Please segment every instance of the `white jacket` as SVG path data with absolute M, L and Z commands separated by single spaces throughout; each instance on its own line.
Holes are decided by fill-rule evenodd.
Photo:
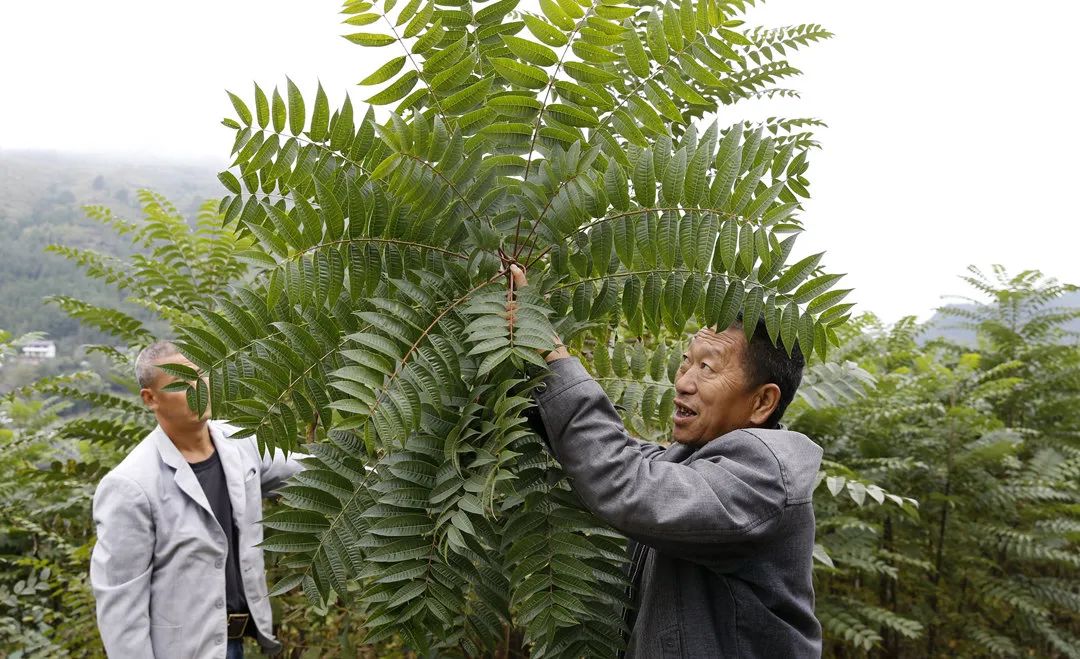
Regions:
M 194 472 L 159 425 L 100 481 L 93 502 L 93 517 L 98 538 L 91 557 L 90 580 L 96 600 L 98 626 L 108 655 L 117 658 L 197 659 L 226 656 L 225 563 L 228 543 Z M 260 456 L 254 438 L 226 439 L 237 429 L 211 420 L 210 433 L 223 467 L 237 532 L 239 561 L 243 589 L 261 646 L 272 651 L 280 646 L 273 636 L 262 549 L 255 546 L 262 541 L 262 498 L 303 467 L 299 462 L 276 451 L 272 458 Z

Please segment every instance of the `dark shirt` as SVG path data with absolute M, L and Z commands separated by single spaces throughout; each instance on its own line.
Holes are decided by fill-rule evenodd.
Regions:
M 219 455 L 216 451 L 207 460 L 189 464 L 199 481 L 217 520 L 227 538 L 228 552 L 225 567 L 226 593 L 226 605 L 228 613 L 248 613 L 248 608 L 241 581 L 237 548 L 238 540 L 226 481 Z

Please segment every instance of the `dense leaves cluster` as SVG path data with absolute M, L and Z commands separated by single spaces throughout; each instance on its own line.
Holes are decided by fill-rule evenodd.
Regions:
M 117 288 L 179 332 L 185 353 L 210 376 L 208 390 L 193 371 L 190 401 L 213 409 L 267 446 L 303 451 L 310 468 L 283 489 L 283 505 L 268 514 L 265 548 L 282 556 L 276 594 L 302 590 L 316 625 L 351 644 L 358 620 L 366 640 L 471 656 L 528 648 L 533 656 L 605 656 L 620 645 L 625 588 L 622 539 L 580 507 L 562 473 L 523 421 L 545 350 L 556 330 L 583 357 L 639 436 L 663 439 L 670 420 L 673 372 L 686 330 L 763 318 L 773 340 L 817 359 L 790 420 L 827 445 L 828 458 L 818 482 L 820 613 L 830 648 L 900 654 L 1076 655 L 1077 351 L 1053 334 L 1065 315 L 1043 308 L 1065 289 L 1029 273 L 993 282 L 976 271 L 969 280 L 993 302 L 968 314 L 984 341 L 976 353 L 948 345 L 919 346 L 910 322 L 891 329 L 843 328 L 851 307 L 818 256 L 793 257 L 815 120 L 777 120 L 724 127 L 707 119 L 718 107 L 756 96 L 792 95 L 776 83 L 799 72 L 784 59 L 792 50 L 830 36 L 816 24 L 766 30 L 742 25 L 743 2 L 541 0 L 539 13 L 517 11 L 517 2 L 348 1 L 348 39 L 362 46 L 400 48 L 360 84 L 379 87 L 357 113 L 349 99 L 332 111 L 322 88 L 309 99 L 294 85 L 233 100 L 233 164 L 219 176 L 229 195 L 192 231 L 161 198 L 146 194 L 147 221 L 135 225 L 91 212 L 148 254 L 125 261 L 83 250 L 54 249 Z M 58 626 L 61 614 L 89 620 L 84 568 L 89 541 L 88 499 L 94 482 L 150 425 L 145 411 L 116 393 L 73 376 L 38 383 L 37 393 L 84 403 L 92 412 L 19 430 L 26 447 L 7 454 L 22 475 L 3 490 L 5 543 L 36 553 L 11 562 L 16 578 L 4 582 L 2 633 L 23 634 L 44 652 L 75 648 L 93 636 L 87 625 Z M 56 297 L 64 312 L 135 349 L 155 333 L 129 315 L 71 297 Z M 531 288 L 513 291 L 506 269 L 515 262 L 529 269 Z M 101 346 L 98 351 L 123 364 L 131 351 Z M 70 453 L 44 469 L 39 462 L 59 455 L 46 436 Z
M 348 1 L 343 7 L 353 43 L 401 49 L 360 84 L 378 87 L 361 113 L 347 100 L 333 111 L 322 88 L 309 99 L 289 80 L 283 93 L 255 88 L 252 100 L 233 95 L 233 164 L 219 176 L 228 194 L 192 233 L 160 197 L 146 196 L 147 223 L 129 224 L 94 213 L 151 254 L 123 262 L 96 253 L 56 248 L 92 275 L 113 284 L 173 327 L 186 354 L 209 376 L 209 388 L 191 371 L 190 401 L 215 409 L 265 446 L 306 453 L 309 467 L 282 491 L 283 506 L 267 515 L 266 549 L 282 556 L 275 594 L 302 591 L 319 623 L 351 640 L 356 619 L 367 640 L 465 656 L 506 653 L 526 645 L 533 656 L 608 656 L 621 642 L 625 586 L 623 540 L 580 507 L 563 475 L 523 420 L 555 331 L 583 358 L 640 436 L 662 440 L 669 429 L 674 369 L 686 331 L 763 318 L 772 338 L 815 359 L 792 421 L 828 445 L 818 493 L 820 614 L 831 646 L 884 652 L 1069 653 L 1076 633 L 1075 578 L 1076 350 L 1049 342 L 1057 316 L 972 316 L 989 343 L 978 353 L 916 344 L 906 323 L 886 334 L 845 327 L 851 307 L 817 255 L 794 257 L 814 120 L 778 120 L 724 127 L 706 119 L 720 107 L 749 97 L 794 94 L 775 83 L 798 73 L 784 58 L 790 51 L 830 35 L 815 24 L 767 30 L 742 25 L 743 2 L 541 0 L 539 13 L 518 12 L 517 1 Z M 85 401 L 95 411 L 61 423 L 59 437 L 75 442 L 114 440 L 98 465 L 82 456 L 54 469 L 74 470 L 53 495 L 73 489 L 80 495 L 60 504 L 24 499 L 8 527 L 36 540 L 50 531 L 25 521 L 33 510 L 80 520 L 72 536 L 89 543 L 86 510 L 93 481 L 148 425 L 146 414 L 128 400 L 68 378 L 40 383 L 39 393 Z M 37 606 L 40 614 L 86 605 L 85 583 L 71 577 L 87 548 L 57 545 L 50 564 L 20 563 L 19 595 L 62 592 L 80 602 Z M 62 310 L 136 348 L 154 333 L 128 314 L 58 296 Z M 994 288 L 998 310 L 1056 297 L 1029 274 Z M 528 268 L 531 287 L 514 291 L 506 271 L 515 262 Z M 46 622 L 36 628 L 42 639 L 65 638 Z M 101 347 L 118 364 L 131 352 Z
M 241 256 L 258 268 L 254 280 L 198 313 L 200 323 L 182 328 L 184 350 L 209 376 L 212 408 L 266 445 L 295 450 L 308 443 L 313 467 L 283 492 L 291 510 L 268 520 L 267 548 L 285 553 L 296 570 L 276 590 L 300 586 L 320 606 L 348 600 L 367 616 L 372 639 L 401 632 L 415 648 L 454 648 L 470 655 L 495 650 L 518 628 L 536 656 L 604 654 L 620 644 L 623 589 L 619 540 L 582 512 L 556 467 L 522 423 L 536 381 L 525 367 L 541 368 L 555 331 L 592 362 L 612 392 L 628 409 L 628 424 L 654 435 L 670 423 L 671 386 L 659 384 L 689 327 L 728 327 L 741 312 L 750 328 L 763 317 L 773 340 L 823 359 L 849 311 L 836 275 L 820 271 L 821 254 L 793 259 L 814 120 L 779 120 L 726 127 L 703 121 L 720 106 L 762 94 L 789 93 L 772 85 L 797 73 L 783 55 L 829 34 L 816 25 L 770 30 L 746 28 L 738 17 L 745 3 L 702 0 L 626 4 L 613 0 L 543 0 L 539 13 L 518 11 L 516 2 L 345 2 L 346 25 L 371 27 L 346 37 L 364 47 L 392 46 L 396 53 L 360 84 L 379 86 L 361 117 L 349 99 L 332 111 L 321 87 L 311 100 L 288 80 L 284 92 L 256 88 L 250 101 L 233 94 L 234 162 L 220 177 L 229 193 L 219 206 L 227 225 L 255 242 Z M 529 270 L 531 288 L 514 292 L 507 271 L 514 262 Z
M 887 330 L 870 324 L 843 351 L 877 376 L 877 383 L 868 396 L 843 407 L 806 412 L 796 423 L 824 443 L 828 456 L 897 493 L 919 498 L 922 512 L 884 508 L 864 509 L 819 495 L 815 505 L 819 515 L 818 538 L 835 561 L 835 568 L 820 571 L 818 614 L 835 649 L 841 639 L 888 656 L 1077 656 L 1080 604 L 1077 598 L 1080 447 L 1076 440 L 1080 361 L 1076 340 L 1060 332 L 1061 325 L 1080 314 L 1080 310 L 1056 308 L 1049 304 L 1071 289 L 1032 271 L 1011 277 L 997 267 L 993 279 L 974 269 L 968 280 L 981 294 L 977 306 L 953 310 L 977 331 L 978 349 L 942 343 L 919 345 L 918 328 L 910 318 Z M 842 482 L 828 478 L 828 489 L 843 487 Z
M 49 298 L 71 317 L 112 337 L 116 343 L 86 347 L 88 353 L 100 353 L 113 364 L 104 377 L 92 369 L 46 378 L 7 396 L 0 419 L 9 429 L 2 429 L 5 472 L 15 474 L 0 486 L 1 535 L 6 574 L 12 577 L 12 591 L 4 590 L 4 622 L 1 626 L 4 650 L 23 650 L 30 656 L 59 656 L 69 652 L 82 656 L 100 654 L 88 574 L 89 552 L 93 542 L 91 499 L 98 480 L 155 426 L 153 418 L 137 399 L 131 364 L 134 352 L 154 338 L 151 328 L 125 312 L 68 295 Z M 145 308 L 163 326 L 191 319 L 195 311 L 206 306 L 213 294 L 223 292 L 229 281 L 242 275 L 246 269 L 232 254 L 249 242 L 222 230 L 211 204 L 198 216 L 194 230 L 169 202 L 153 192 L 139 194 L 145 215 L 136 223 L 117 218 L 105 207 L 87 207 L 87 214 L 107 231 L 123 236 L 140 252 L 127 258 L 59 245 L 50 247 L 92 276 L 128 296 L 128 302 Z
M 236 254 L 250 243 L 221 228 L 221 217 L 208 208 L 191 224 L 159 195 L 142 192 L 143 216 L 129 223 L 101 207 L 86 208 L 89 215 L 138 250 L 132 257 L 59 247 L 53 248 L 105 286 L 127 294 L 130 301 L 145 308 L 151 320 L 144 325 L 119 310 L 70 296 L 58 300 L 64 311 L 98 327 L 114 343 L 86 348 L 105 357 L 107 367 L 44 378 L 0 400 L 0 443 L 5 447 L 0 465 L 9 476 L 0 485 L 0 638 L 0 651 L 15 657 L 104 656 L 95 623 L 94 605 L 88 582 L 89 556 L 93 541 L 91 498 L 99 479 L 154 427 L 154 418 L 138 400 L 133 368 L 134 354 L 158 332 L 172 333 L 171 322 L 187 322 L 248 271 Z M 277 632 L 291 657 L 306 649 L 316 653 L 358 648 L 360 630 L 349 616 L 311 611 L 305 598 L 298 596 L 282 600 Z M 20 343 L 0 331 L 0 364 L 10 364 Z M 383 655 L 394 646 L 385 644 L 377 650 L 356 650 Z
M 920 346 L 910 321 L 886 330 L 864 321 L 844 329 L 844 350 L 809 369 L 788 420 L 824 443 L 829 455 L 814 499 L 818 518 L 818 612 L 825 628 L 827 657 L 867 652 L 887 656 L 996 655 L 1069 656 L 1078 632 L 1076 597 L 1077 492 L 1076 399 L 1080 392 L 1080 350 L 1057 329 L 1075 313 L 1050 306 L 1068 288 L 1046 283 L 1034 272 L 1011 278 L 972 277 L 994 291 L 986 303 L 962 312 L 979 331 L 980 347 Z M 364 614 L 353 603 L 313 610 L 303 594 L 280 595 L 279 633 L 290 653 L 345 651 L 389 656 L 401 649 L 401 637 L 422 640 L 433 618 L 451 620 L 449 643 L 468 653 L 522 642 L 521 631 L 504 625 L 501 610 L 533 612 L 514 623 L 556 626 L 617 609 L 621 596 L 621 540 L 580 510 L 538 442 L 517 423 L 528 384 L 512 376 L 467 405 L 469 419 L 438 436 L 413 434 L 402 448 L 373 461 L 351 430 L 337 430 L 309 448 L 313 469 L 287 493 L 290 506 L 269 509 L 267 525 L 308 538 L 308 545 L 281 546 L 291 566 L 280 563 L 271 570 L 294 584 L 318 568 L 316 537 L 330 537 L 342 552 L 362 553 L 358 571 L 341 575 L 343 590 L 376 604 Z M 12 475 L 0 489 L 4 575 L 0 582 L 0 648 L 32 656 L 93 655 L 100 652 L 86 577 L 92 535 L 89 498 L 97 481 L 154 423 L 134 399 L 129 352 L 121 353 L 109 388 L 86 374 L 42 381 L 34 389 L 46 399 L 33 400 L 25 390 L 0 405 L 5 470 Z M 629 403 L 625 418 L 645 435 L 664 433 L 651 409 L 671 386 L 670 349 L 646 349 L 632 342 L 591 360 L 609 391 Z M 174 310 L 191 316 L 206 310 L 206 297 L 227 295 L 224 285 L 195 285 L 196 293 L 174 301 Z M 149 244 L 148 259 L 163 259 L 181 244 L 207 244 L 176 230 Z M 399 599 L 430 600 L 416 623 L 388 624 Z M 492 446 L 459 471 L 446 455 L 447 438 L 459 445 Z M 351 484 L 341 473 L 367 484 L 347 506 L 337 508 Z M 231 268 L 241 268 L 224 244 L 235 239 L 209 231 Z M 567 634 L 551 653 L 581 650 L 580 636 Z M 508 462 L 517 466 L 514 494 L 500 490 Z M 167 291 L 139 285 L 130 294 L 152 300 Z M 336 516 L 332 526 L 305 513 L 306 505 Z M 388 637 L 376 649 L 358 647 L 361 637 Z M 148 224 L 165 209 L 148 198 Z M 136 266 L 116 261 L 117 273 Z
M 58 255 L 41 253 L 48 244 L 60 241 L 71 247 L 86 248 L 123 256 L 131 255 L 127 238 L 102 230 L 99 223 L 85 216 L 83 206 L 102 203 L 131 218 L 139 215 L 142 205 L 136 189 L 149 188 L 165 195 L 186 215 L 194 218 L 201 203 L 220 194 L 217 182 L 204 168 L 160 162 L 152 164 L 82 156 L 72 153 L 4 150 L 0 157 L 0 189 L 4 189 L 4 210 L 0 216 L 0 283 L 0 325 L 17 336 L 29 332 L 45 332 L 58 348 L 58 358 L 48 363 L 54 372 L 71 368 L 77 347 L 86 343 L 101 343 L 106 335 L 66 315 L 57 305 L 41 305 L 42 296 L 60 294 L 82 299 L 94 304 L 114 305 L 123 298 L 97 280 L 83 277 L 77 264 Z M 34 378 L 29 368 L 16 365 L 0 374 L 0 389 L 24 385 Z M 128 304 L 123 310 L 139 315 L 139 311 Z

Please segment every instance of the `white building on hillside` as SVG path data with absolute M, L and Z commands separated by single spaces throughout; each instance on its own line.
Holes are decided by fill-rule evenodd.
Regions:
M 40 359 L 51 359 L 56 357 L 56 347 L 54 341 L 42 340 L 37 340 L 26 343 L 22 348 L 22 353 L 24 357 Z

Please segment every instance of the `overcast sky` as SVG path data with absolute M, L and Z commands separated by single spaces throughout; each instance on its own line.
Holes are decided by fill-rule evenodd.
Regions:
M 969 293 L 958 277 L 968 265 L 1002 263 L 1013 271 L 1034 268 L 1066 281 L 1080 284 L 1079 217 L 1067 194 L 1080 180 L 1080 139 L 1074 123 L 1080 112 L 1075 85 L 1079 60 L 1073 46 L 1080 4 L 1043 0 L 1019 4 L 985 0 L 909 1 L 774 0 L 748 13 L 749 22 L 771 26 L 810 22 L 822 23 L 838 36 L 791 58 L 807 75 L 788 84 L 803 91 L 801 100 L 741 105 L 721 117 L 727 121 L 776 115 L 818 117 L 828 122 L 809 172 L 812 185 L 799 252 L 826 250 L 828 270 L 845 273 L 860 306 L 890 321 L 911 313 L 926 319 L 944 295 Z M 320 78 L 334 104 L 349 89 L 356 101 L 370 93 L 353 85 L 387 56 L 387 51 L 359 48 L 341 39 L 340 2 L 303 0 L 189 0 L 180 4 L 138 0 L 0 2 L 0 149 L 45 149 L 199 161 L 224 167 L 232 134 L 218 122 L 231 112 L 225 88 L 250 98 L 252 80 L 270 89 L 290 75 L 309 96 Z

